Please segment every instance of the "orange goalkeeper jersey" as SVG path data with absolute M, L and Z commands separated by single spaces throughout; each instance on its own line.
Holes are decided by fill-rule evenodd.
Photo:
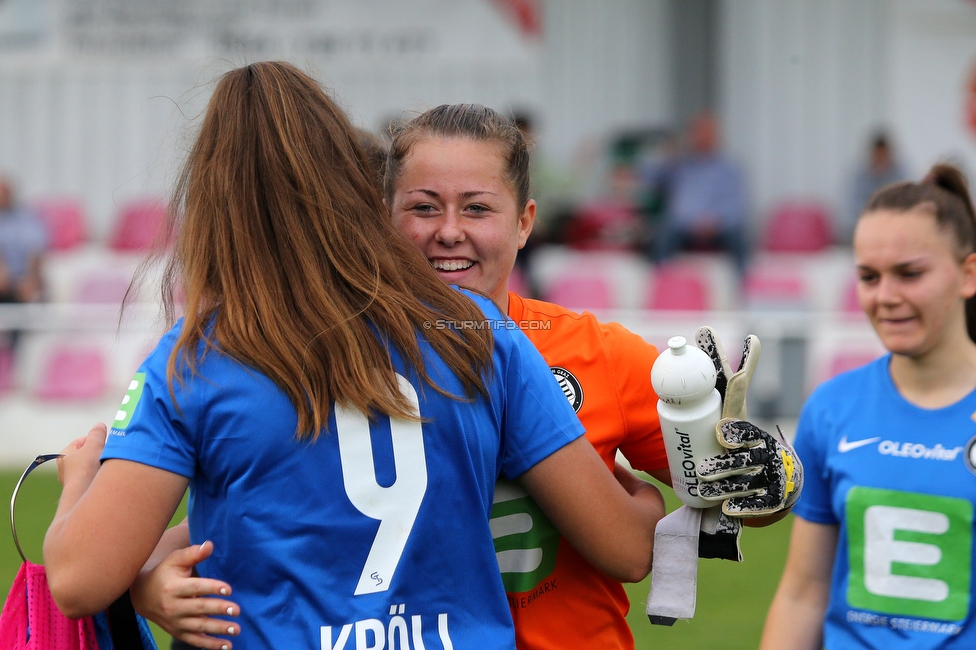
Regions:
M 656 348 L 616 323 L 601 324 L 589 313 L 577 314 L 554 304 L 524 299 L 510 292 L 509 314 L 544 357 L 586 430 L 586 436 L 612 472 L 616 452 L 619 448 L 634 468 L 649 471 L 668 467 L 656 408 L 657 398 L 650 384 L 650 370 L 657 356 Z M 604 650 L 633 648 L 635 642 L 625 619 L 630 604 L 622 585 L 588 564 L 558 532 L 537 506 L 517 484 L 503 481 L 497 485 L 491 523 L 497 556 L 515 625 L 518 650 L 589 648 Z

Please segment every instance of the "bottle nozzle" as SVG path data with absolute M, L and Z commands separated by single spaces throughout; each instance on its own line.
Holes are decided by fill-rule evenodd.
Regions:
M 668 345 L 673 355 L 678 356 L 685 354 L 687 342 L 684 336 L 675 336 L 668 340 Z

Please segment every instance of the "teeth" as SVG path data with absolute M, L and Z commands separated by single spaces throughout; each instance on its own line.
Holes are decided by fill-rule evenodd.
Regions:
M 451 271 L 463 270 L 473 266 L 473 262 L 465 260 L 463 261 L 439 261 L 433 262 L 433 267 L 438 270 Z

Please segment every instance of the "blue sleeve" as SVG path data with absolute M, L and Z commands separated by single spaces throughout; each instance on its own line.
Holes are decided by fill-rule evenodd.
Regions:
M 513 479 L 584 433 L 583 427 L 540 353 L 514 323 L 500 312 L 494 303 L 478 296 L 471 296 L 489 318 L 501 324 L 493 329 L 496 355 L 495 380 L 504 395 L 505 407 L 502 422 L 503 445 L 500 471 L 508 478 Z
M 826 471 L 825 456 L 827 451 L 828 425 L 822 415 L 823 411 L 822 404 L 830 401 L 824 394 L 824 386 L 813 393 L 801 411 L 794 443 L 795 450 L 804 468 L 804 482 L 801 494 L 793 509 L 793 513 L 809 521 L 822 524 L 838 524 L 831 506 L 830 487 Z
M 186 426 L 194 406 L 185 398 L 193 392 L 183 390 L 175 379 L 172 387 L 178 397 L 179 409 L 174 403 L 166 377 L 166 365 L 176 337 L 171 330 L 141 365 L 130 385 L 110 430 L 101 459 L 123 459 L 137 462 L 175 473 L 188 478 L 193 478 L 196 462 L 196 449 L 191 438 L 192 427 Z

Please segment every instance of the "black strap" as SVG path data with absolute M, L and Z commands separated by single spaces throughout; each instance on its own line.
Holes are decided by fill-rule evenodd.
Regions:
M 128 590 L 110 605 L 107 609 L 107 617 L 114 648 L 118 650 L 145 650 L 142 643 L 142 639 L 135 613 Z

